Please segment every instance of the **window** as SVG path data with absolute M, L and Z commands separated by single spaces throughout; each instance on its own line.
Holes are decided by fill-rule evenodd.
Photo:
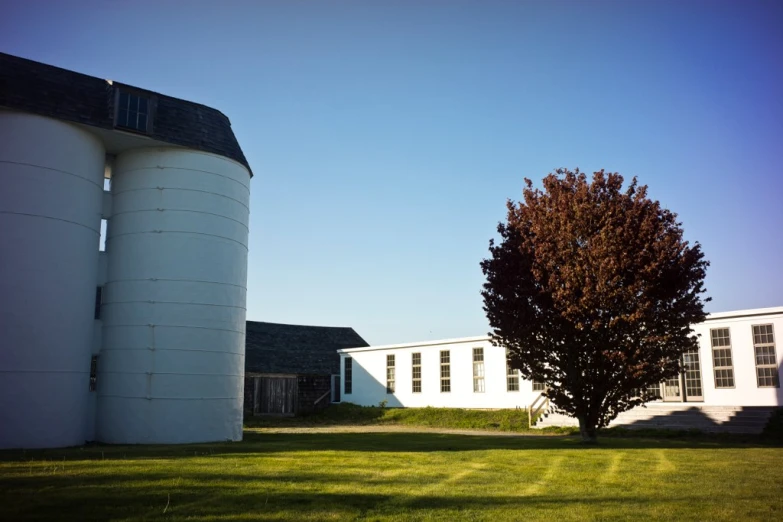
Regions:
M 450 353 L 448 350 L 440 351 L 440 370 L 441 392 L 450 392 Z
M 98 356 L 92 356 L 91 359 L 89 381 L 89 391 L 91 392 L 96 391 L 97 387 L 97 366 Z
M 729 328 L 710 329 L 711 344 L 713 356 L 715 383 L 716 388 L 734 388 L 734 377 Z
M 150 100 L 146 97 L 124 91 L 119 91 L 117 97 L 117 108 L 114 126 L 144 133 L 149 133 Z
M 99 241 L 99 252 L 106 252 L 106 245 L 108 222 L 106 219 L 102 219 L 101 222 Z
M 533 391 L 545 391 L 546 388 L 545 383 L 533 380 L 533 384 L 532 387 Z
M 643 397 L 651 401 L 660 399 L 660 384 L 656 384 L 645 388 L 636 388 L 632 389 L 632 397 Z
M 752 326 L 754 347 L 756 363 L 757 381 L 758 387 L 779 387 L 779 382 L 776 361 L 776 354 L 774 341 L 773 324 L 767 324 L 765 325 L 756 325 Z
M 683 354 L 684 378 L 685 393 L 687 400 L 703 400 L 703 395 L 701 379 L 700 360 L 700 356 L 698 350 L 687 351 Z
M 421 353 L 412 353 L 412 393 L 421 393 L 422 390 L 421 385 Z
M 395 355 L 389 354 L 387 357 L 387 378 L 386 393 L 394 393 L 395 389 Z
M 508 363 L 508 360 L 506 360 L 507 378 L 507 391 L 519 391 L 519 375 L 517 369 L 512 369 Z
M 346 395 L 352 393 L 352 358 L 347 356 L 344 360 L 344 392 Z
M 473 348 L 473 388 L 474 392 L 483 393 L 485 390 L 485 376 L 484 357 L 483 348 Z
M 94 319 L 100 319 L 101 306 L 102 302 L 102 287 L 100 286 L 96 288 L 95 306 L 94 311 Z

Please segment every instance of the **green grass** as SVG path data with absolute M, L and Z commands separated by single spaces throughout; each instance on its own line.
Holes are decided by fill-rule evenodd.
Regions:
M 247 425 L 253 427 L 343 426 L 413 426 L 457 430 L 485 430 L 490 431 L 543 433 L 539 430 L 530 431 L 527 410 L 521 409 L 480 410 L 449 408 L 389 408 L 374 406 L 364 407 L 349 403 L 343 403 L 329 407 L 320 413 L 299 417 L 246 417 Z M 553 429 L 544 433 L 571 433 L 576 430 Z
M 584 447 L 576 437 L 508 437 L 427 433 L 274 433 L 262 428 L 246 430 L 244 442 L 179 446 L 94 446 L 62 450 L 0 451 L 0 520 L 294 520 L 646 520 L 773 520 L 783 518 L 783 448 L 754 442 L 741 444 L 698 439 L 603 438 L 598 446 Z
M 433 428 L 447 430 L 477 430 L 493 432 L 509 432 L 536 435 L 574 435 L 580 433 L 577 427 L 550 427 L 543 429 L 530 428 L 527 411 L 518 409 L 478 410 L 450 408 L 387 408 L 375 406 L 364 407 L 349 403 L 340 403 L 315 414 L 295 417 L 245 416 L 246 427 L 269 428 L 338 426 L 401 426 Z M 615 427 L 600 430 L 599 437 L 633 437 L 689 439 L 743 443 L 760 441 L 758 435 L 718 433 L 704 433 L 698 430 L 673 430 L 649 428 L 634 428 Z M 761 439 L 768 443 L 783 443 L 783 409 L 779 409 L 772 417 Z

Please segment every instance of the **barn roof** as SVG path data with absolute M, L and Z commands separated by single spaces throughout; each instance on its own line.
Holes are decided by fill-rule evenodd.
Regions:
M 310 374 L 339 374 L 339 349 L 369 346 L 367 342 L 350 327 L 330 327 L 280 324 L 263 322 L 246 321 L 246 354 L 245 369 L 247 373 L 287 373 Z
M 153 121 L 151 131 L 144 133 L 144 138 L 215 154 L 237 161 L 250 171 L 249 165 L 234 135 L 228 118 L 219 110 L 145 89 L 95 77 L 0 52 L 0 107 L 26 112 L 110 131 L 115 131 L 115 89 L 131 89 L 133 93 L 154 98 Z

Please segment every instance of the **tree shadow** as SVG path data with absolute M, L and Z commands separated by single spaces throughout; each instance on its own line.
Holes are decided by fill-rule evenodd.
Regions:
M 736 410 L 714 411 L 694 405 L 688 408 L 667 410 L 656 412 L 654 407 L 645 408 L 639 412 L 652 413 L 647 417 L 616 425 L 611 429 L 623 429 L 642 430 L 647 429 L 670 430 L 678 434 L 695 431 L 707 433 L 741 435 L 759 435 L 764 429 L 776 407 L 755 406 L 743 406 Z
M 521 514 L 535 510 L 566 509 L 604 510 L 642 515 L 652 509 L 677 506 L 686 511 L 688 506 L 705 502 L 709 496 L 695 494 L 691 491 L 668 496 L 657 495 L 654 491 L 622 490 L 611 492 L 596 490 L 584 495 L 557 491 L 540 494 L 460 494 L 456 495 L 427 493 L 426 486 L 395 477 L 378 484 L 379 487 L 392 487 L 395 493 L 345 491 L 348 483 L 364 477 L 350 477 L 344 480 L 334 475 L 304 475 L 296 474 L 242 477 L 240 482 L 228 472 L 224 475 L 195 474 L 186 482 L 158 483 L 172 474 L 150 477 L 145 474 L 116 473 L 110 476 L 82 476 L 77 478 L 62 476 L 4 479 L 0 482 L 6 490 L 21 491 L 35 489 L 48 491 L 46 495 L 18 496 L 0 508 L 0 515 L 9 515 L 9 520 L 41 520 L 56 514 L 57 520 L 149 519 L 186 516 L 190 520 L 202 520 L 246 518 L 305 519 L 338 519 L 397 513 L 407 518 L 434 516 L 441 518 L 503 509 Z M 732 502 L 758 502 L 757 495 L 732 495 Z M 297 490 L 281 490 L 281 481 L 288 486 L 293 485 Z M 318 490 L 306 489 L 305 484 L 318 483 Z M 335 492 L 323 491 L 326 487 L 343 489 Z
M 234 442 L 180 445 L 106 445 L 96 444 L 74 448 L 0 451 L 0 462 L 48 460 L 53 462 L 87 460 L 162 460 L 219 457 L 252 458 L 260 454 L 299 452 L 350 452 L 405 453 L 468 452 L 494 450 L 532 451 L 569 450 L 580 449 L 606 451 L 621 449 L 698 449 L 713 450 L 721 448 L 752 447 L 769 447 L 781 444 L 767 441 L 756 435 L 728 437 L 691 434 L 685 437 L 672 438 L 670 434 L 658 432 L 641 436 L 599 436 L 598 444 L 584 445 L 578 436 L 514 435 L 470 435 L 423 432 L 338 432 L 334 433 L 310 432 L 305 431 L 296 433 L 279 433 L 259 431 L 246 431 L 244 441 Z M 624 433 L 610 430 L 610 435 L 622 435 Z

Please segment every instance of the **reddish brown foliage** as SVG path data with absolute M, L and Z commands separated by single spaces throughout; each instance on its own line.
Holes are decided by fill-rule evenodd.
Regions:
M 511 367 L 518 368 L 524 377 L 547 383 L 548 394 L 558 409 L 579 419 L 584 437 L 594 439 L 596 428 L 605 426 L 619 413 L 650 399 L 637 397 L 633 390 L 650 386 L 678 374 L 683 352 L 699 347 L 690 325 L 704 320 L 703 282 L 708 264 L 698 243 L 689 246 L 675 215 L 647 197 L 647 186 L 638 186 L 635 178 L 623 192 L 623 177 L 615 173 L 595 172 L 591 183 L 582 172 L 561 169 L 543 179 L 544 191 L 535 189 L 527 178 L 523 203 L 508 202 L 508 222 L 499 224 L 500 243 L 489 242 L 491 256 L 480 264 L 487 279 L 482 293 L 494 343 L 508 348 Z

